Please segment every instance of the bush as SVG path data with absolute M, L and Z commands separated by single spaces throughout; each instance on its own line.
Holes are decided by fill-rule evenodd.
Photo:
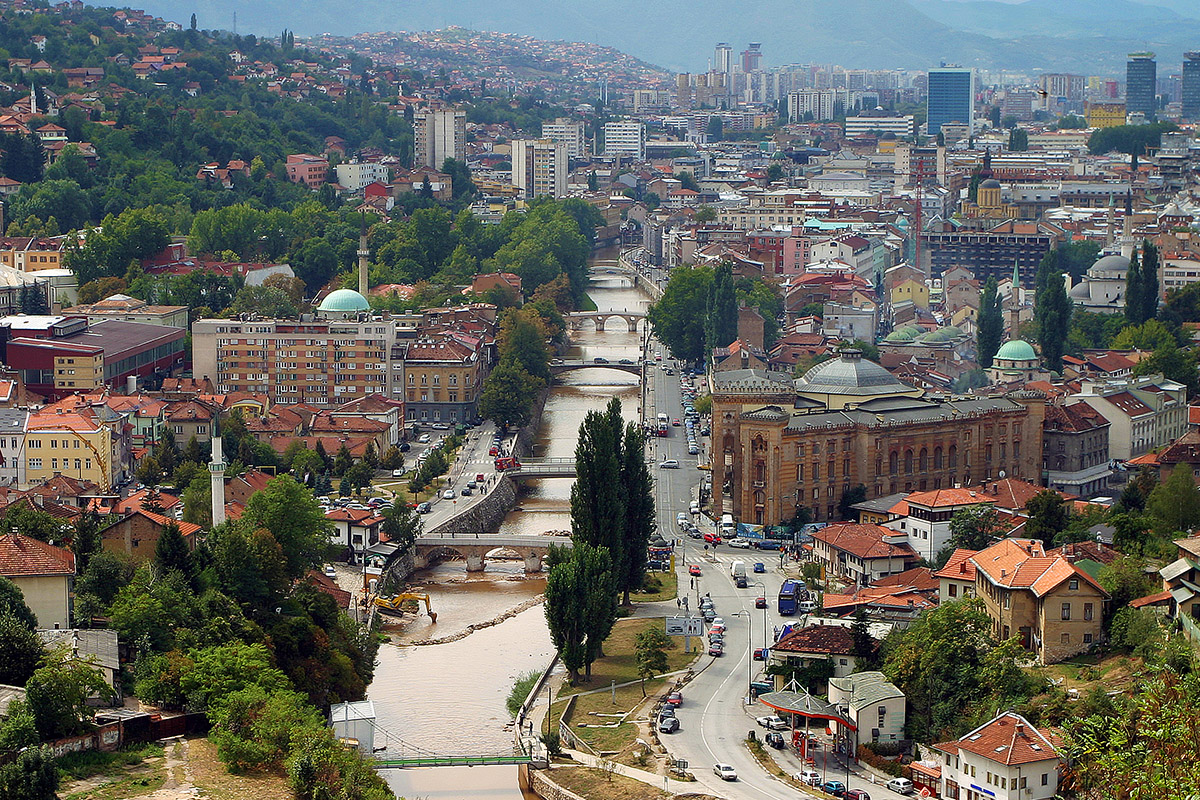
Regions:
M 562 755 L 561 739 L 558 730 L 552 730 L 543 734 L 539 738 L 542 743 L 547 749 L 550 755 L 556 757 Z
M 858 760 L 880 771 L 895 777 L 901 777 L 905 774 L 900 759 L 895 757 L 891 758 L 885 757 L 871 748 L 886 749 L 899 749 L 887 743 L 864 743 L 859 745 L 858 752 Z
M 1161 651 L 1162 641 L 1162 628 L 1155 613 L 1146 609 L 1137 609 L 1125 606 L 1115 614 L 1110 625 L 1110 640 L 1114 648 L 1127 650 L 1136 657 L 1149 658 Z
M 511 716 L 515 718 L 519 712 L 522 705 L 539 678 L 541 673 L 537 671 L 531 671 L 518 676 L 506 700 L 506 707 Z
M 276 691 L 269 693 L 259 686 L 251 686 L 224 698 L 212 715 L 214 726 L 211 736 L 217 747 L 221 759 L 226 762 L 232 772 L 263 770 L 278 770 L 284 765 L 293 735 L 298 731 L 324 728 L 323 719 L 314 707 L 310 706 L 303 695 L 289 691 Z

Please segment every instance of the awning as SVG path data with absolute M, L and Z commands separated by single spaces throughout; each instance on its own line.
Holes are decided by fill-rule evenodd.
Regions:
M 852 730 L 857 730 L 856 724 L 841 713 L 837 707 L 806 692 L 784 691 L 778 691 L 759 695 L 758 699 L 765 705 L 777 711 L 789 713 L 812 719 L 834 721 Z

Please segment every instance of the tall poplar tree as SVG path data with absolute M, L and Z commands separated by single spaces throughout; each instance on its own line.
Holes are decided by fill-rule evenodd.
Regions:
M 995 353 L 1000 349 L 1003 332 L 1003 320 L 997 283 L 994 277 L 989 277 L 980 295 L 980 305 L 977 324 L 977 340 L 978 360 L 981 367 L 986 370 L 991 367 Z
M 620 401 L 614 398 L 603 412 L 593 411 L 588 413 L 580 427 L 575 456 L 576 466 L 576 479 L 571 492 L 571 512 L 572 534 L 575 542 L 605 547 L 610 551 L 618 575 L 624 574 L 625 564 L 622 545 L 624 520 L 620 455 L 623 430 Z
M 1159 262 L 1159 252 L 1157 246 L 1148 241 L 1143 241 L 1142 250 L 1142 281 L 1141 300 L 1143 305 L 1142 310 L 1142 322 L 1155 318 L 1158 312 L 1159 298 L 1159 282 L 1158 278 Z
M 1139 255 L 1136 248 L 1131 256 L 1126 278 L 1125 311 L 1126 318 L 1130 325 L 1136 326 L 1142 324 L 1145 320 L 1142 316 L 1144 305 L 1142 297 L 1143 283 Z
M 1038 268 L 1035 301 L 1035 315 L 1038 326 L 1038 339 L 1043 360 L 1047 368 L 1055 372 L 1061 372 L 1064 346 L 1069 332 L 1072 304 L 1067 295 L 1057 251 L 1051 250 L 1043 258 Z
M 590 678 L 590 664 L 602 654 L 602 644 L 611 631 L 616 619 L 616 586 L 611 555 L 606 547 L 596 547 L 576 540 L 569 556 L 558 555 L 550 560 L 557 561 L 550 571 L 545 592 L 545 612 L 552 639 L 569 674 L 571 683 L 578 683 L 580 667 L 585 669 L 585 678 Z
M 736 293 L 732 273 L 732 265 L 728 262 L 723 262 L 716 268 L 707 304 L 706 357 L 710 355 L 713 348 L 729 346 L 737 337 L 737 326 L 738 314 Z
M 618 576 L 618 588 L 623 594 L 623 604 L 629 605 L 631 591 L 640 588 L 644 579 L 649 540 L 655 529 L 656 518 L 652 479 L 644 454 L 644 432 L 636 423 L 630 423 L 626 426 L 622 449 L 622 488 L 624 517 L 622 546 L 624 550 L 623 569 Z

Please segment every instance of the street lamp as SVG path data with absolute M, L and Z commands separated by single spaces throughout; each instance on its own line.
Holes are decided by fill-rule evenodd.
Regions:
M 768 648 L 773 644 L 772 637 L 768 637 L 768 604 L 764 602 L 763 610 L 764 628 L 764 648 Z M 767 590 L 764 582 L 760 581 L 755 581 L 752 585 L 758 586 L 762 588 L 764 601 L 766 601 L 767 595 Z
M 747 662 L 747 686 L 746 703 L 749 704 L 752 693 L 753 648 L 751 638 L 751 624 L 750 619 L 751 613 L 747 610 L 734 612 L 731 616 L 736 617 L 745 617 L 747 621 L 747 641 L 748 647 L 746 656 Z

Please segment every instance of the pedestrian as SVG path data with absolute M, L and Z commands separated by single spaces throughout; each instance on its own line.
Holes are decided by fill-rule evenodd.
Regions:
M 677 599 L 677 608 L 681 608 L 682 606 L 681 601 L 678 597 Z

